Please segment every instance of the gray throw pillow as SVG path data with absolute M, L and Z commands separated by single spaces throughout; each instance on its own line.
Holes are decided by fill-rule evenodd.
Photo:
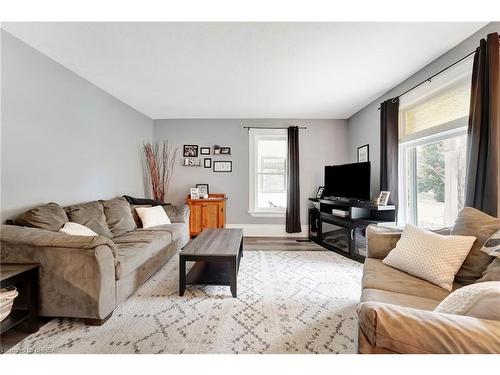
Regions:
M 13 220 L 15 225 L 32 227 L 56 232 L 63 227 L 66 222 L 68 222 L 68 218 L 63 208 L 56 203 L 51 202 L 44 205 L 38 206 L 20 214 Z
M 117 198 L 111 200 L 101 201 L 108 226 L 112 233 L 114 237 L 120 236 L 137 228 L 137 227 L 132 214 L 130 205 L 125 198 Z
M 458 283 L 465 284 L 474 282 L 481 278 L 488 265 L 493 261 L 492 257 L 481 250 L 486 242 L 496 231 L 500 229 L 500 219 L 491 216 L 479 210 L 469 207 L 465 207 L 458 215 L 450 235 L 456 235 L 475 236 L 476 240 L 470 251 L 457 274 L 455 279 Z
M 78 223 L 85 226 L 100 235 L 111 239 L 113 235 L 107 224 L 102 203 L 95 201 L 87 203 L 69 206 L 64 208 L 70 221 Z

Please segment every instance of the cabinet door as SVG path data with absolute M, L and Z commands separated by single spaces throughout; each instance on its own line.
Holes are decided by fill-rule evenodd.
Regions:
M 203 228 L 219 228 L 219 216 L 220 214 L 219 209 L 219 205 L 216 203 L 206 203 L 203 208 Z
M 201 204 L 196 204 L 196 203 L 190 205 L 190 234 L 193 236 L 198 234 L 201 233 L 202 229 L 203 229 L 202 224 L 202 220 L 203 216 L 202 212 L 203 208 Z

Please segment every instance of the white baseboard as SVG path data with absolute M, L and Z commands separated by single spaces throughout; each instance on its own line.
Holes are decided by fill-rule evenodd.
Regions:
M 249 237 L 308 237 L 308 225 L 302 225 L 302 230 L 300 233 L 296 233 L 290 234 L 285 231 L 285 224 L 226 224 L 226 228 L 239 228 L 243 229 L 244 236 Z

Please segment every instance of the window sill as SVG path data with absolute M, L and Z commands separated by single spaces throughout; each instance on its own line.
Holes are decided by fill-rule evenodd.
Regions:
M 249 214 L 253 217 L 278 217 L 283 218 L 287 215 L 286 214 L 285 212 L 281 212 L 261 211 L 248 211 Z

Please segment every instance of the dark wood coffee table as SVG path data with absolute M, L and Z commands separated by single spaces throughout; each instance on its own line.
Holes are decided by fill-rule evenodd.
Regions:
M 179 255 L 180 264 L 179 267 L 179 295 L 183 296 L 187 285 L 229 285 L 233 298 L 237 298 L 237 277 L 240 260 L 243 255 L 243 233 L 242 229 L 232 229 L 222 228 L 220 229 L 206 229 L 198 236 L 183 248 Z M 186 261 L 195 261 L 195 263 L 186 276 Z

